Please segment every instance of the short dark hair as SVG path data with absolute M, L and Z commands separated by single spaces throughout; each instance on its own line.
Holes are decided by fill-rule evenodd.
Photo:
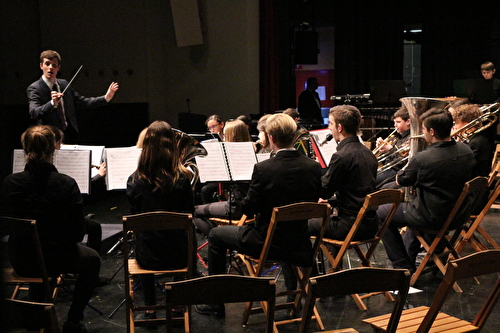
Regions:
M 344 130 L 347 134 L 356 135 L 359 133 L 359 129 L 361 125 L 362 121 L 362 117 L 360 112 L 355 106 L 349 105 L 337 105 L 339 106 L 331 107 L 329 115 L 334 118 L 336 124 L 340 124 L 343 126 Z
M 296 118 L 300 118 L 300 115 L 298 111 L 294 108 L 287 108 L 287 109 L 283 111 L 283 113 L 288 115 L 295 119 Z
M 59 65 L 61 64 L 61 57 L 59 53 L 53 50 L 44 50 L 40 55 L 40 63 L 43 63 L 43 59 L 48 59 L 52 60 L 56 59 Z
M 452 116 L 450 112 L 441 108 L 432 108 L 420 115 L 420 119 L 423 125 L 429 130 L 430 128 L 434 129 L 435 137 L 440 140 L 446 139 L 450 136 L 453 125 L 453 120 Z
M 409 113 L 406 107 L 404 106 L 402 106 L 394 113 L 393 118 L 394 119 L 398 117 L 402 118 L 403 121 L 407 121 L 409 118 Z

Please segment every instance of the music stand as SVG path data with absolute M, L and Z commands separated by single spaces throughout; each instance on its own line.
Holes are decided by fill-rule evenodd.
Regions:
M 400 98 L 407 96 L 406 88 L 405 84 L 403 80 L 370 80 L 370 97 L 372 100 L 374 105 L 389 106 L 401 106 Z

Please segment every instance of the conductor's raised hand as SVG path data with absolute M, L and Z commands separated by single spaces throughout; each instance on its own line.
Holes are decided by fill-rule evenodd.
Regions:
M 119 84 L 116 82 L 112 82 L 109 87 L 105 95 L 105 98 L 108 103 L 112 98 L 113 98 L 115 93 L 119 88 Z

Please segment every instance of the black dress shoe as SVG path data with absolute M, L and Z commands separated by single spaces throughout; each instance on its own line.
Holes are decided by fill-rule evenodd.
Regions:
M 110 283 L 110 279 L 103 277 L 98 277 L 98 280 L 96 282 L 95 287 L 99 287 L 107 285 Z
M 209 315 L 213 314 L 219 317 L 224 317 L 225 315 L 225 307 L 223 303 L 219 303 L 221 304 L 200 304 L 195 306 L 196 312 L 200 313 L 198 314 Z
M 74 322 L 68 321 L 64 324 L 63 328 L 62 333 L 85 333 L 87 332 L 85 326 L 80 322 Z

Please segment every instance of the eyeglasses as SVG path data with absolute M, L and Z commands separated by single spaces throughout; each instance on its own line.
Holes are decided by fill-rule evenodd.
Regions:
M 208 129 L 211 130 L 215 129 L 219 126 L 221 125 L 219 124 L 214 125 L 208 126 Z

